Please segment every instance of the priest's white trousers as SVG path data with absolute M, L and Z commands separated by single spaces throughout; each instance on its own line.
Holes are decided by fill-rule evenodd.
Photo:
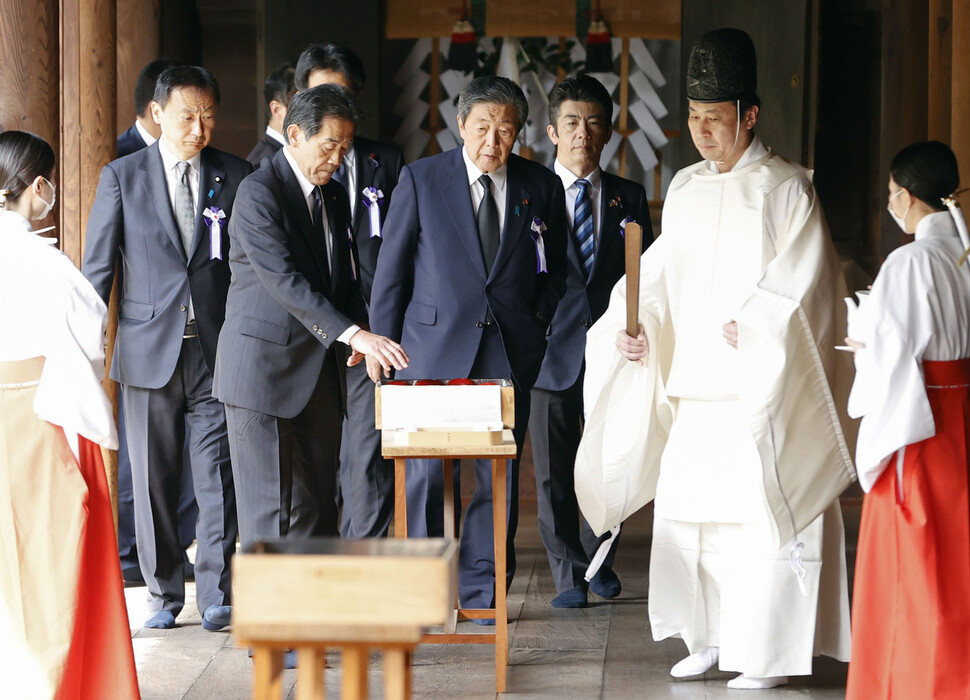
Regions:
M 655 517 L 650 567 L 648 607 L 654 640 L 682 637 L 691 653 L 708 646 L 720 646 L 719 668 L 758 677 L 810 675 L 814 655 L 824 654 L 846 662 L 849 657 L 849 616 L 846 583 L 843 524 L 837 502 L 801 533 L 805 594 L 801 592 L 789 559 L 790 546 L 773 549 L 764 524 L 691 523 Z

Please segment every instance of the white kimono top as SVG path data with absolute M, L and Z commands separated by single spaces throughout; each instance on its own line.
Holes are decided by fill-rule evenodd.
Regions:
M 17 213 L 0 210 L 0 361 L 12 361 L 44 356 L 46 360 L 34 402 L 34 410 L 41 419 L 63 428 L 73 448 L 72 435 L 81 435 L 106 448 L 117 449 L 118 439 L 112 407 L 100 384 L 105 374 L 103 345 L 107 311 L 104 304 L 89 282 L 65 255 L 34 233 L 29 222 Z
M 922 369 L 922 360 L 950 361 L 970 357 L 970 262 L 958 267 L 956 263 L 963 251 L 956 227 L 949 212 L 936 212 L 923 217 L 917 225 L 914 242 L 896 249 L 885 260 L 870 292 L 850 319 L 848 336 L 865 344 L 865 348 L 855 354 L 856 376 L 849 399 L 848 409 L 851 416 L 862 417 L 856 451 L 856 462 L 861 486 L 868 492 L 897 450 L 936 435 L 935 425 L 925 388 Z
M 607 313 L 590 329 L 587 341 L 584 399 L 588 418 L 576 465 L 576 491 L 583 513 L 596 533 L 611 529 L 655 496 L 660 463 L 672 420 L 668 397 L 737 401 L 758 452 L 763 501 L 776 547 L 787 541 L 821 514 L 855 477 L 850 454 L 854 427 L 843 412 L 853 370 L 849 358 L 834 350 L 845 330 L 844 280 L 808 170 L 773 154 L 756 137 L 732 171 L 720 174 L 703 161 L 677 172 L 667 192 L 660 237 L 642 256 L 639 304 L 650 352 L 642 366 L 623 359 L 615 348 L 615 334 L 625 326 L 626 277 L 617 282 Z M 739 347 L 735 351 L 723 340 L 721 326 L 733 319 L 739 326 Z

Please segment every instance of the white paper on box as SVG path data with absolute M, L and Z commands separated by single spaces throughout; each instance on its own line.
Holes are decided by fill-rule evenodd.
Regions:
M 453 386 L 415 386 L 381 385 L 381 411 L 382 429 L 387 430 L 433 428 L 472 428 L 480 426 L 497 424 L 501 430 L 502 415 L 501 387 L 497 385 Z

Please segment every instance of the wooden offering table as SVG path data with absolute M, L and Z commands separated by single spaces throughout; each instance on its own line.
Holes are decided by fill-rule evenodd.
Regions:
M 511 429 L 514 425 L 514 395 L 512 385 L 506 380 L 497 380 L 493 399 L 499 402 L 493 408 L 498 419 L 497 430 L 465 430 L 443 427 L 436 428 L 392 429 L 382 419 L 381 385 L 377 387 L 377 427 L 382 429 L 382 455 L 395 461 L 395 537 L 407 538 L 406 459 L 442 459 L 444 487 L 444 536 L 455 539 L 455 497 L 453 484 L 454 461 L 464 459 L 491 459 L 495 577 L 495 609 L 460 609 L 456 591 L 453 610 L 443 632 L 424 633 L 420 640 L 424 643 L 494 644 L 496 692 L 505 692 L 508 660 L 508 620 L 506 583 L 507 563 L 507 518 L 506 514 L 507 460 L 517 457 L 517 449 Z M 459 617 L 465 619 L 495 619 L 495 633 L 456 633 L 456 624 Z M 441 409 L 441 387 L 430 387 L 436 394 L 437 407 Z M 462 409 L 479 412 L 480 407 L 472 405 Z M 446 388 L 460 388 L 466 397 L 468 386 Z M 407 419 L 421 424 L 420 416 Z M 414 386 L 418 392 L 429 387 Z
M 298 651 L 297 699 L 324 698 L 323 673 L 328 647 L 341 649 L 343 670 L 343 699 L 367 698 L 367 669 L 371 648 L 383 650 L 385 698 L 410 698 L 411 655 L 426 628 L 448 624 L 457 590 L 456 543 L 447 539 L 370 539 L 351 541 L 334 538 L 314 538 L 302 540 L 279 540 L 256 544 L 251 550 L 236 556 L 233 563 L 233 632 L 237 645 L 252 647 L 254 660 L 253 699 L 281 698 L 283 653 L 290 648 Z

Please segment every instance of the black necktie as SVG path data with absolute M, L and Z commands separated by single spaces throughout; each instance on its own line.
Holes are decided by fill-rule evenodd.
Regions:
M 330 276 L 329 251 L 323 221 L 325 211 L 320 187 L 314 187 L 313 194 L 313 228 L 314 232 L 324 249 L 326 259 L 328 264 L 325 268 L 327 282 L 329 286 Z
M 477 223 L 486 271 L 490 272 L 499 248 L 499 224 L 497 207 L 491 191 L 491 179 L 486 173 L 479 178 L 479 183 L 484 187 L 484 196 L 480 204 L 477 215 Z

